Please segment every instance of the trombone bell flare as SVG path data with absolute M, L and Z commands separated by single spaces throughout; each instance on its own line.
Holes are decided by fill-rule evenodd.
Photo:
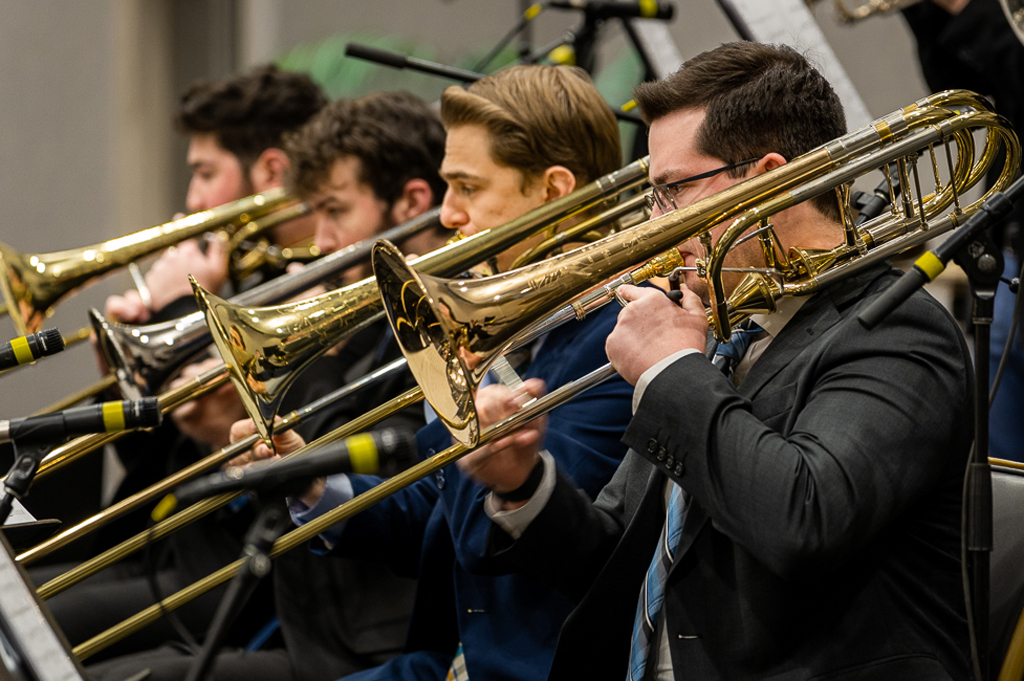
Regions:
M 472 397 L 468 365 L 476 364 L 471 357 L 465 364 L 453 350 L 448 338 L 449 328 L 455 328 L 451 321 L 434 313 L 438 309 L 451 313 L 449 308 L 438 308 L 424 282 L 424 277 L 406 264 L 406 259 L 395 245 L 387 241 L 379 241 L 375 244 L 372 259 L 374 273 L 391 327 L 413 374 L 426 394 L 437 396 L 437 403 L 431 402 L 432 407 L 452 435 L 459 443 L 471 446 L 479 440 L 479 430 L 474 401 Z
M 210 329 L 216 331 L 212 335 L 233 382 L 241 382 L 249 385 L 252 391 L 237 391 L 248 414 L 264 414 L 264 419 L 253 419 L 260 437 L 267 443 L 271 442 L 271 427 L 267 423 L 264 406 L 256 399 L 255 392 L 266 392 L 265 385 L 261 385 L 246 375 L 245 369 L 251 361 L 254 352 L 251 348 L 254 339 L 246 337 L 242 330 L 244 326 L 239 323 L 237 310 L 231 310 L 227 301 L 208 292 L 190 274 L 189 279 L 200 308 L 204 313 Z M 268 418 L 273 418 L 273 412 Z

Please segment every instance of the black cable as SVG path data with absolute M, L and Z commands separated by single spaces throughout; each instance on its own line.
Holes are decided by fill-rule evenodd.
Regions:
M 977 643 L 971 593 L 971 587 L 967 556 L 967 505 L 971 466 L 974 459 L 974 448 L 973 444 L 967 461 L 962 492 L 961 515 L 961 563 L 962 585 L 965 599 L 966 617 L 971 655 L 971 661 L 975 681 L 985 681 L 981 675 L 980 658 Z
M 990 410 L 994 402 L 1001 380 L 1006 368 L 1010 356 L 1020 317 L 1022 305 L 1022 298 L 1018 289 L 1014 306 L 1011 323 L 1008 335 L 998 367 L 992 381 L 989 398 L 989 404 Z M 1019 281 L 1024 278 L 1024 258 L 1021 258 L 1020 265 L 1017 276 Z

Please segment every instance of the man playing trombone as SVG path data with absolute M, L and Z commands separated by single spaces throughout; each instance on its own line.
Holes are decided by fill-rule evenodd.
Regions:
M 188 162 L 193 173 L 185 203 L 190 211 L 202 211 L 282 184 L 289 161 L 282 148 L 284 133 L 303 125 L 328 102 L 316 84 L 305 74 L 283 72 L 270 65 L 223 80 L 197 83 L 183 94 L 175 117 L 177 127 L 189 137 Z M 126 471 L 116 496 L 121 499 L 200 458 L 206 447 L 217 448 L 227 443 L 228 427 L 244 413 L 236 393 L 228 386 L 175 411 L 174 423 L 169 419 L 155 432 L 135 434 L 117 444 L 117 453 Z M 196 309 L 187 276 L 194 272 L 206 285 L 219 289 L 227 279 L 227 254 L 219 241 L 211 240 L 205 254 L 196 242 L 187 242 L 163 254 L 146 275 L 151 298 L 145 305 L 136 290 L 106 299 L 105 312 L 112 320 L 130 323 L 169 321 Z M 76 645 L 153 602 L 153 590 L 140 564 L 122 565 L 49 601 L 49 606 L 69 640 Z M 170 539 L 155 578 L 161 593 L 171 593 L 237 556 L 245 523 L 233 517 L 211 518 Z M 110 650 L 113 655 L 150 648 L 180 634 L 163 622 Z M 182 611 L 181 619 L 187 631 L 196 636 L 204 632 L 218 600 L 212 596 Z M 99 545 L 111 545 L 144 527 L 142 522 L 133 524 L 121 521 L 99 533 Z M 304 217 L 279 236 L 288 242 L 312 235 L 313 223 Z M 32 575 L 37 584 L 47 581 L 53 568 L 33 568 Z M 187 368 L 188 375 L 198 375 L 196 368 Z
M 960 554 L 961 485 L 972 437 L 970 359 L 956 323 L 932 297 L 919 292 L 870 333 L 859 324 L 856 314 L 898 277 L 888 265 L 878 265 L 824 288 L 813 297 L 782 299 L 774 316 L 754 315 L 755 326 L 737 329 L 714 363 L 707 356 L 707 285 L 691 269 L 676 303 L 658 291 L 625 287 L 619 291 L 628 303 L 607 343 L 610 362 L 635 389 L 633 418 L 624 438 L 632 451 L 594 504 L 538 448 L 543 419 L 459 462 L 492 491 L 486 505 L 493 522 L 481 569 L 522 572 L 557 589 L 578 604 L 562 630 L 550 679 L 966 679 L 970 677 Z M 846 132 L 842 108 L 832 88 L 801 56 L 787 48 L 735 42 L 696 56 L 664 81 L 638 86 L 635 96 L 649 126 L 655 214 L 667 213 L 771 170 Z M 835 195 L 829 192 L 771 217 L 781 248 L 830 248 L 844 240 Z M 518 409 L 509 392 L 493 385 L 479 391 L 478 407 L 486 425 Z M 750 240 L 725 257 L 727 267 L 765 268 L 763 252 Z M 530 499 L 510 502 L 500 497 L 540 469 L 543 480 Z M 678 246 L 689 267 L 707 255 L 696 238 Z M 544 386 L 527 381 L 527 391 L 539 395 Z
M 428 212 L 445 188 L 437 172 L 444 149 L 444 132 L 436 113 L 414 96 L 401 93 L 381 93 L 355 100 L 340 100 L 324 107 L 307 124 L 282 140 L 291 170 L 289 188 L 312 207 L 315 243 L 328 254 Z M 356 561 L 325 561 L 295 551 L 274 561 L 273 598 L 285 645 L 248 652 L 231 648 L 217 658 L 214 679 L 288 678 L 305 681 L 326 681 L 386 660 L 401 649 L 416 584 Z M 301 376 L 287 398 L 288 409 L 299 408 L 401 356 L 383 320 L 356 334 L 343 346 L 318 359 L 310 371 Z M 93 678 L 117 681 L 149 668 L 154 681 L 183 679 L 195 657 L 177 646 L 164 647 L 100 663 L 88 669 Z M 411 387 L 411 376 L 397 376 L 330 406 L 300 426 L 305 437 L 316 438 Z M 422 231 L 403 244 L 406 248 L 430 251 L 443 245 L 447 232 L 437 228 Z M 424 423 L 421 410 L 406 410 L 381 423 L 381 427 L 415 430 Z
M 336 554 L 380 562 L 396 572 L 419 578 L 416 603 L 403 656 L 349 679 L 495 679 L 537 679 L 547 674 L 557 633 L 573 604 L 556 592 L 520 575 L 494 576 L 474 574 L 476 545 L 486 538 L 486 525 L 472 521 L 484 513 L 474 484 L 451 465 L 323 534 Z M 441 212 L 442 223 L 467 235 L 500 226 L 619 168 L 621 155 L 615 118 L 585 74 L 565 67 L 533 66 L 508 68 L 466 88 L 450 87 L 441 98 L 441 114 L 448 133 L 441 174 L 448 184 Z M 630 387 L 617 379 L 554 412 L 545 445 L 580 487 L 594 495 L 610 478 L 626 449 L 617 442 L 629 417 Z M 571 323 L 548 334 L 538 347 L 518 358 L 520 372 L 558 384 L 577 377 L 605 362 L 604 343 L 618 312 L 610 308 L 580 323 Z M 370 476 L 335 476 L 318 482 L 293 505 L 293 518 L 302 524 L 380 482 Z M 450 446 L 451 437 L 438 420 L 416 434 L 421 458 Z M 502 270 L 537 242 L 532 238 L 499 255 L 493 265 Z M 278 453 L 292 452 L 302 441 L 283 437 L 278 442 Z M 236 438 L 254 432 L 250 422 L 241 422 L 232 431 Z M 270 453 L 257 447 L 257 457 Z

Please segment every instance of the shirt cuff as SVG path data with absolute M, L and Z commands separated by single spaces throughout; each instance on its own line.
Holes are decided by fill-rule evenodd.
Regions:
M 692 348 L 688 348 L 676 352 L 666 357 L 645 371 L 640 377 L 634 389 L 632 404 L 632 411 L 635 414 L 642 399 L 643 394 L 647 387 L 659 373 L 679 359 L 687 355 L 700 352 L 699 350 Z
M 323 515 L 334 508 L 354 498 L 354 490 L 349 476 L 345 474 L 339 474 L 326 477 L 326 484 L 324 493 L 313 507 L 309 507 L 299 499 L 288 498 L 288 503 L 290 515 L 293 521 L 297 526 L 301 526 Z M 337 542 L 345 526 L 344 520 L 324 531 L 320 535 L 329 549 Z
M 485 498 L 484 509 L 488 517 L 514 539 L 519 539 L 529 525 L 543 509 L 550 497 L 555 486 L 555 463 L 551 454 L 546 450 L 540 450 L 540 456 L 544 470 L 541 482 L 534 494 L 522 507 L 510 511 L 500 510 L 500 501 L 493 492 L 488 494 Z

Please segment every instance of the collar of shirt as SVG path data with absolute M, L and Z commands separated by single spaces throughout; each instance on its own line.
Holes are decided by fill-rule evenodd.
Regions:
M 776 312 L 769 314 L 755 314 L 751 316 L 751 320 L 762 328 L 773 338 L 777 336 L 808 300 L 810 296 L 798 296 L 796 297 L 784 297 L 777 302 Z

